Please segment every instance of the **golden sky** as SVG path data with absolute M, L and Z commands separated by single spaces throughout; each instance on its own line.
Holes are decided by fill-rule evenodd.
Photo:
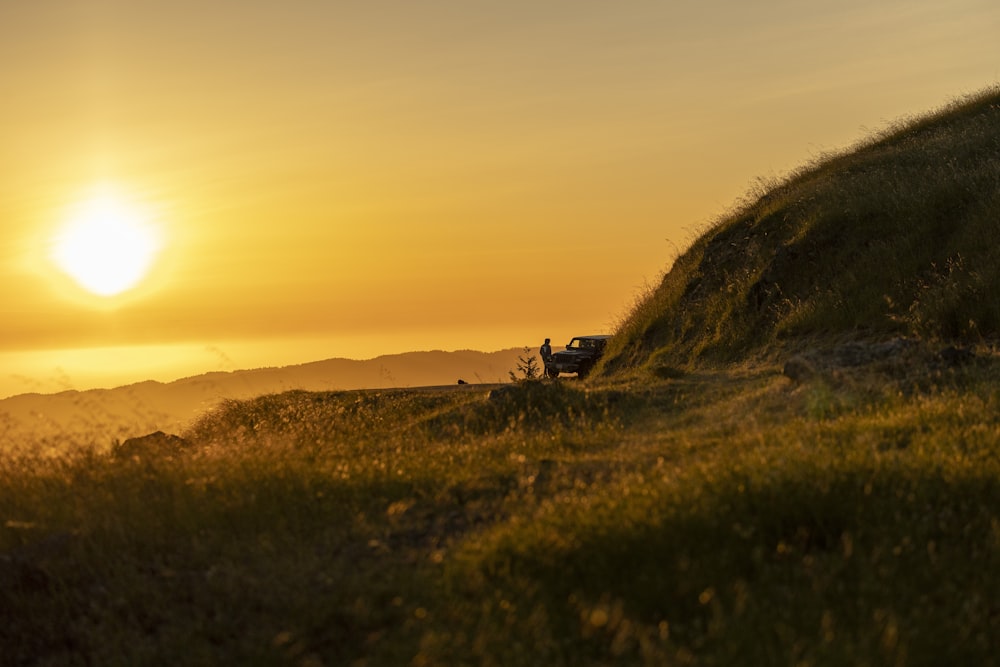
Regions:
M 842 149 L 891 120 L 929 110 L 1000 81 L 1000 4 L 992 0 L 792 0 L 411 2 L 402 0 L 351 2 L 224 0 L 215 2 L 119 0 L 39 0 L 0 3 L 0 393 L 178 377 L 198 372 L 427 349 L 497 349 L 610 330 L 639 287 L 657 276 L 696 233 L 742 195 L 756 178 L 779 176 L 827 151 Z M 115 297 L 93 296 L 70 279 L 52 260 L 55 241 L 96 192 L 112 193 L 156 232 L 158 250 L 143 281 Z

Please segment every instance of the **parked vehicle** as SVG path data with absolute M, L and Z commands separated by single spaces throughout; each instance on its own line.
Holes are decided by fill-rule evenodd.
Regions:
M 574 337 L 566 347 L 566 349 L 555 353 L 545 365 L 545 374 L 549 377 L 558 377 L 560 373 L 576 373 L 581 379 L 587 375 L 602 355 L 610 335 L 590 335 Z

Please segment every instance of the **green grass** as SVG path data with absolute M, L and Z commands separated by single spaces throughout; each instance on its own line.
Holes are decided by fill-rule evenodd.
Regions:
M 56 458 L 10 455 L 0 467 L 0 648 L 8 664 L 185 664 L 334 665 L 465 664 L 751 664 L 880 665 L 995 664 L 1000 582 L 993 574 L 1000 555 L 999 368 L 990 361 L 965 370 L 924 372 L 863 368 L 794 385 L 768 365 L 699 372 L 649 384 L 527 383 L 498 401 L 476 391 L 293 392 L 223 405 L 187 433 L 195 444 L 184 455 L 125 460 L 85 448 Z

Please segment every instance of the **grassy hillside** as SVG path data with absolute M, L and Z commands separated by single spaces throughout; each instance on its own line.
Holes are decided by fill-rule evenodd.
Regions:
M 58 457 L 4 455 L 0 469 L 0 653 L 8 665 L 664 665 L 885 665 L 997 664 L 1000 586 L 994 567 L 1000 559 L 1000 367 L 986 359 L 977 366 L 917 373 L 912 366 L 860 370 L 797 386 L 770 367 L 703 372 L 641 386 L 527 382 L 492 400 L 481 389 L 342 393 L 294 392 L 226 403 L 191 429 L 186 451 L 121 457 L 84 449 Z
M 694 361 L 733 360 L 781 340 L 809 335 L 824 337 L 905 335 L 946 339 L 991 339 L 1000 334 L 1000 207 L 1000 89 L 994 88 L 921 118 L 900 122 L 844 154 L 825 157 L 777 183 L 764 183 L 680 256 L 657 289 L 638 304 L 622 325 L 605 364 L 606 371 L 651 366 L 685 365 Z

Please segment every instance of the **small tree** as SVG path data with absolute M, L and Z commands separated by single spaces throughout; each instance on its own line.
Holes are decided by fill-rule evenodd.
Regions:
M 531 352 L 531 348 L 527 346 L 523 348 L 523 354 L 518 357 L 518 362 L 516 366 L 516 371 L 521 374 L 520 376 L 512 370 L 509 373 L 511 381 L 515 382 L 540 378 L 540 370 L 537 359 Z

